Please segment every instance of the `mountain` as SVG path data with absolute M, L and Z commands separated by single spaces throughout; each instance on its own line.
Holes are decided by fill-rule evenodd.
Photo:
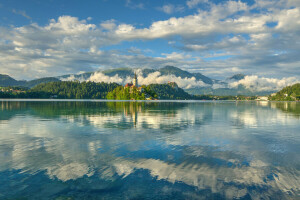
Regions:
M 207 84 L 213 84 L 214 80 L 208 77 L 207 77 L 200 73 L 191 73 L 189 72 L 173 66 L 167 66 L 157 69 L 150 69 L 146 68 L 142 69 L 122 68 L 111 69 L 107 70 L 101 71 L 104 75 L 112 77 L 113 76 L 118 75 L 120 78 L 133 77 L 134 74 L 136 70 L 141 70 L 142 74 L 143 77 L 147 77 L 150 74 L 156 72 L 160 72 L 162 76 L 163 75 L 173 75 L 177 77 L 186 78 L 190 78 L 195 77 L 197 81 L 202 81 Z M 73 77 L 80 80 L 85 80 L 89 79 L 93 72 L 87 72 L 89 73 L 85 73 L 77 75 L 68 75 L 60 76 L 57 78 L 69 79 L 67 78 Z
M 59 82 L 60 80 L 58 78 L 50 77 L 43 78 L 31 80 L 32 81 L 20 81 L 16 80 L 8 75 L 4 75 L 0 74 L 0 86 L 4 87 L 11 86 L 20 86 L 24 87 L 31 88 L 41 83 L 55 82 Z
M 6 87 L 9 86 L 20 86 L 26 81 L 18 81 L 14 79 L 8 75 L 6 75 L 0 74 L 0 86 Z
M 232 76 L 227 79 L 233 81 L 238 81 L 244 79 L 246 75 L 242 74 L 236 74 Z
M 54 82 L 58 82 L 62 81 L 57 78 L 51 77 L 44 77 L 46 78 L 35 79 L 30 81 L 26 81 L 22 86 L 26 87 L 31 88 L 37 85 L 43 83 Z
M 85 80 L 89 79 L 91 75 L 95 73 L 96 72 L 84 72 L 86 73 L 76 74 L 69 74 L 55 77 L 61 80 L 67 79 L 73 77 L 76 79 L 80 79 Z
M 162 68 L 161 67 L 158 71 L 163 75 L 169 75 L 167 74 L 174 75 L 177 77 L 186 78 L 190 78 L 194 77 L 197 79 L 195 80 L 200 80 L 207 84 L 213 84 L 213 80 L 208 77 L 205 76 L 200 73 L 191 73 L 187 71 L 182 70 L 176 67 L 170 66 L 166 66 Z

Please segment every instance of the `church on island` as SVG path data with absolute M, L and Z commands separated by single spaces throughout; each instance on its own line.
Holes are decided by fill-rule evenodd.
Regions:
M 133 89 L 136 88 L 139 92 L 143 92 L 144 90 L 144 88 L 140 87 L 139 88 L 137 76 L 135 72 L 133 82 L 129 83 L 128 83 L 124 86 L 124 90 L 126 88 L 130 88 L 131 93 Z

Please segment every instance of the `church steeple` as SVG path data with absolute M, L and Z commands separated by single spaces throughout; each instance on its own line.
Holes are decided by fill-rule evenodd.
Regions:
M 134 76 L 133 85 L 136 87 L 138 87 L 138 82 L 136 72 L 135 72 Z

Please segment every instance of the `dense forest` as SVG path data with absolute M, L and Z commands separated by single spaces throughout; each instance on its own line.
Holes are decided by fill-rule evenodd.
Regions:
M 102 83 L 88 82 L 80 82 L 68 81 L 64 81 L 62 82 L 56 82 L 46 83 L 40 84 L 31 89 L 30 92 L 43 92 L 47 93 L 51 95 L 57 95 L 57 98 L 79 99 L 105 99 L 108 93 L 109 92 L 113 90 L 120 85 L 113 83 L 108 83 L 100 82 Z
M 298 83 L 291 86 L 288 86 L 284 88 L 278 92 L 274 95 L 271 95 L 269 98 L 269 100 L 282 101 L 291 101 L 300 100 L 300 83 Z
M 120 85 L 113 83 L 106 83 L 84 82 L 64 81 L 61 82 L 55 82 L 43 83 L 36 86 L 29 90 L 22 88 L 2 88 L 3 92 L 0 92 L 0 98 L 50 98 L 71 99 L 106 99 L 107 94 L 114 89 Z

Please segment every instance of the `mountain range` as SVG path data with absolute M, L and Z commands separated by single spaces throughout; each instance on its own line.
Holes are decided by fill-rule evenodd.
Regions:
M 275 91 L 266 91 L 262 92 L 254 91 L 247 89 L 244 86 L 240 85 L 236 88 L 228 88 L 228 82 L 233 81 L 237 81 L 242 79 L 246 76 L 242 74 L 237 74 L 232 76 L 228 78 L 224 81 L 216 80 L 208 77 L 200 73 L 192 73 L 173 66 L 166 66 L 158 69 L 140 69 L 139 73 L 144 77 L 146 77 L 151 74 L 155 72 L 159 72 L 161 76 L 165 76 L 172 75 L 176 77 L 180 77 L 183 79 L 194 79 L 197 81 L 201 81 L 206 85 L 204 86 L 202 85 L 190 87 L 185 89 L 185 91 L 191 94 L 202 95 L 202 94 L 219 95 L 223 96 L 228 95 L 261 95 L 270 94 Z M 48 77 L 36 79 L 28 81 L 22 80 L 16 80 L 8 75 L 4 75 L 0 74 L 0 86 L 6 87 L 9 86 L 20 86 L 24 87 L 31 88 L 41 83 L 54 82 L 71 79 L 74 80 L 88 80 L 96 72 L 88 72 L 80 74 L 72 74 L 64 75 L 56 77 Z M 138 69 L 126 68 L 116 68 L 102 71 L 98 71 L 106 76 L 111 77 L 118 75 L 118 77 L 125 79 L 128 77 L 132 77 L 137 70 Z M 219 84 L 224 85 L 224 88 L 213 89 L 213 84 Z

